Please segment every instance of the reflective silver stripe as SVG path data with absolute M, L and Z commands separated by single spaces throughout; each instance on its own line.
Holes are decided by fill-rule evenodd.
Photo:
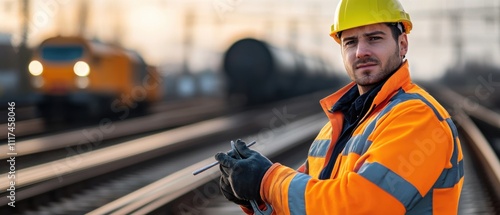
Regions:
M 330 140 L 314 140 L 309 150 L 309 156 L 316 157 L 325 157 L 328 149 L 330 145 Z
M 305 205 L 305 192 L 306 186 L 308 182 L 311 178 L 312 177 L 306 174 L 302 174 L 298 173 L 292 180 L 289 186 L 288 197 L 288 202 L 290 213 L 292 215 L 302 215 L 306 214 Z
M 364 163 L 358 172 L 358 174 L 370 181 L 376 185 L 390 194 L 397 199 L 407 208 L 411 208 L 423 198 L 418 191 L 415 186 L 391 170 L 379 163 L 375 162 L 373 163 Z

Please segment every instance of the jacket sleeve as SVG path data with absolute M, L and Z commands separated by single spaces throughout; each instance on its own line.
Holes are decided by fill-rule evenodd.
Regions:
M 374 130 L 368 137 L 369 147 L 364 154 L 349 156 L 345 159 L 357 159 L 353 162 L 341 161 L 356 164 L 351 166 L 340 164 L 341 173 L 334 179 L 320 180 L 275 163 L 266 173 L 261 184 L 261 195 L 265 201 L 272 205 L 276 214 L 403 214 L 425 196 L 439 177 L 444 168 L 451 168 L 450 158 L 453 151 L 453 135 L 446 121 L 439 119 L 430 107 L 418 101 L 410 101 L 411 105 L 398 105 L 378 120 Z

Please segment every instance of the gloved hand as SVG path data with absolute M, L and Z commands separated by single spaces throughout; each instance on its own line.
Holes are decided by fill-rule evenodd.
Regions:
M 272 165 L 271 161 L 256 151 L 249 149 L 243 141 L 237 140 L 235 144 L 235 148 L 239 153 L 242 159 L 236 159 L 225 153 L 218 153 L 215 155 L 215 159 L 220 162 L 221 172 L 227 173 L 229 182 L 236 197 L 240 199 L 249 200 L 261 200 L 260 193 L 260 186 L 262 179 L 266 172 Z
M 246 208 L 250 210 L 252 210 L 252 206 L 248 200 L 244 200 L 237 197 L 235 195 L 229 182 L 229 174 L 221 164 L 220 169 L 221 173 L 220 182 L 220 188 L 223 195 L 226 199 L 232 202 L 245 207 Z M 232 150 L 227 154 L 231 157 L 236 158 Z

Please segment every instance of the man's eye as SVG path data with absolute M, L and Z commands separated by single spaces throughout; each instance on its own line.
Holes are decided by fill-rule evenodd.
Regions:
M 374 41 L 375 40 L 379 40 L 383 38 L 380 37 L 370 37 L 370 40 Z
M 351 41 L 347 41 L 343 44 L 346 46 L 354 44 L 354 41 L 350 40 Z

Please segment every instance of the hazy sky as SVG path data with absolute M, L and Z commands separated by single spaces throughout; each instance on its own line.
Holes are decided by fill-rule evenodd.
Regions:
M 287 46 L 311 55 L 319 55 L 329 60 L 339 71 L 344 72 L 338 45 L 328 36 L 337 0 L 275 0 L 271 1 L 257 0 L 88 0 L 88 18 L 85 26 L 85 35 L 107 41 L 121 42 L 126 47 L 138 50 L 151 64 L 177 64 L 181 62 L 187 39 L 185 35 L 190 35 L 190 65 L 193 70 L 200 70 L 206 67 L 218 67 L 220 60 L 220 54 L 237 38 L 248 36 L 264 39 L 279 46 Z M 414 77 L 428 79 L 440 76 L 445 69 L 468 59 L 500 65 L 500 0 L 400 0 L 414 22 L 414 28 L 409 37 L 410 44 L 408 57 Z M 30 30 L 29 45 L 34 46 L 46 37 L 58 34 L 71 35 L 78 33 L 82 22 L 78 18 L 80 1 L 72 0 L 31 0 Z M 0 0 L 0 31 L 14 34 L 14 43 L 19 41 L 20 12 L 19 0 Z M 455 16 L 449 11 L 458 11 Z M 457 60 L 461 52 L 462 58 Z

